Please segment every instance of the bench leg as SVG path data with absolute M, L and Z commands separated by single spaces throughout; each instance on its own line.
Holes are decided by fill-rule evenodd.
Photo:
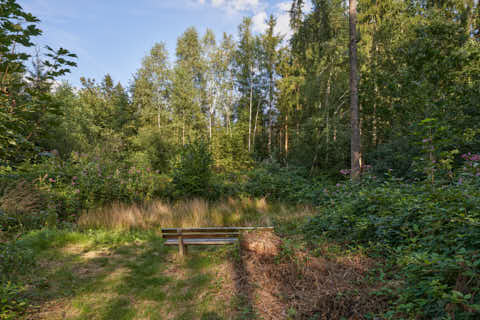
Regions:
M 178 245 L 179 247 L 179 255 L 182 257 L 186 255 L 187 253 L 187 248 L 184 243 L 183 241 L 183 237 L 179 237 Z

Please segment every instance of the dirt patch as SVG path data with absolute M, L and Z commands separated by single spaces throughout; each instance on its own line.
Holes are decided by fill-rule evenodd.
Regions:
M 331 259 L 310 256 L 306 253 L 286 250 L 281 239 L 272 233 L 266 232 L 248 234 L 241 242 L 241 258 L 237 265 L 238 273 L 241 279 L 236 279 L 242 290 L 246 292 L 258 316 L 263 319 L 342 319 L 364 319 L 363 315 L 370 312 L 376 313 L 384 309 L 386 303 L 382 299 L 369 295 L 375 288 L 366 283 L 366 274 L 372 266 L 373 261 L 361 255 Z

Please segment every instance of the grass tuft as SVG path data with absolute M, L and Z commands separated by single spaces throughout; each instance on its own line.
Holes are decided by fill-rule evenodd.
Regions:
M 296 208 L 271 205 L 264 199 L 253 199 L 249 198 L 235 199 L 231 198 L 220 202 L 212 203 L 199 199 L 181 201 L 173 204 L 160 201 L 154 201 L 143 204 L 132 204 L 114 203 L 108 206 L 84 212 L 80 217 L 78 222 L 79 228 L 86 229 L 129 230 L 142 230 L 159 228 L 190 227 L 229 226 L 272 226 L 272 217 L 303 217 L 311 214 L 311 210 L 304 208 Z

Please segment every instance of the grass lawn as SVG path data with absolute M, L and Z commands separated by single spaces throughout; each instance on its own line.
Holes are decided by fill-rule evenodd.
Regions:
M 238 246 L 202 247 L 192 247 L 189 251 L 189 256 L 182 260 L 177 255 L 177 247 L 165 247 L 161 238 L 153 232 L 133 233 L 111 233 L 97 231 L 89 233 L 65 232 L 45 238 L 45 232 L 40 232 L 30 237 L 31 246 L 43 249 L 39 255 L 35 271 L 24 279 L 28 285 L 26 293 L 31 305 L 23 319 L 247 319 L 253 317 L 248 300 L 237 288 L 235 284 L 236 273 L 235 258 L 238 254 Z

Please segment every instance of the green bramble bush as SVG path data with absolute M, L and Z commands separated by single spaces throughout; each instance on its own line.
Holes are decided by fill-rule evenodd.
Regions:
M 27 301 L 22 295 L 23 287 L 16 282 L 17 275 L 24 274 L 35 265 L 34 252 L 29 248 L 18 245 L 17 240 L 4 243 L 0 243 L 0 319 L 17 319 L 20 314 L 24 311 L 27 305 Z
M 0 319 L 5 320 L 10 320 L 17 319 L 26 308 L 27 306 L 27 302 L 22 296 L 23 288 L 16 284 L 9 281 L 4 282 L 0 281 Z
M 478 186 L 479 178 L 470 174 L 470 181 L 461 175 L 452 183 L 447 184 L 415 183 L 407 184 L 397 178 L 375 183 L 354 183 L 348 182 L 339 186 L 339 192 L 330 192 L 330 201 L 325 202 L 319 209 L 320 213 L 304 226 L 305 237 L 313 243 L 324 238 L 333 239 L 345 245 L 370 249 L 370 253 L 381 254 L 386 261 L 385 270 L 395 270 L 390 276 L 398 285 L 382 292 L 392 298 L 391 310 L 382 316 L 386 318 L 421 319 L 477 319 L 480 313 L 480 229 L 480 190 Z

